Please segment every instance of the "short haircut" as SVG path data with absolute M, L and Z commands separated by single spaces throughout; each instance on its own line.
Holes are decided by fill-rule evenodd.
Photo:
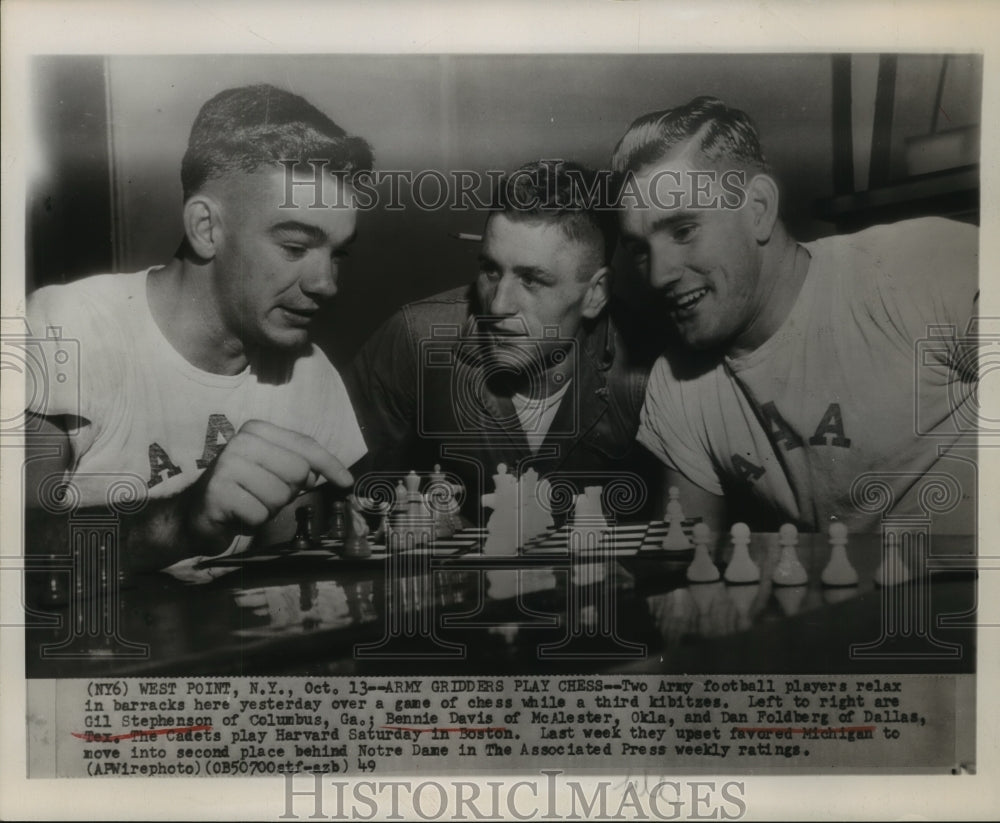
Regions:
M 723 165 L 748 171 L 769 173 L 770 169 L 761 149 L 758 132 L 751 118 L 743 111 L 729 107 L 719 99 L 708 96 L 700 96 L 681 106 L 645 114 L 634 121 L 615 147 L 612 158 L 612 169 L 617 176 L 636 171 L 663 158 L 673 149 L 693 141 L 704 159 L 715 166 Z
M 314 161 L 325 164 L 328 171 L 354 175 L 372 170 L 373 153 L 365 140 L 351 136 L 302 97 L 267 84 L 261 84 L 225 90 L 214 96 L 202 106 L 193 124 L 186 152 L 182 161 L 181 176 L 185 201 L 208 181 L 234 173 L 250 174 L 267 165 L 277 166 L 280 161 Z
M 597 246 L 603 263 L 608 264 L 614 254 L 618 235 L 617 216 L 611 200 L 609 173 L 595 171 L 575 162 L 563 160 L 542 160 L 523 165 L 502 180 L 498 191 L 493 214 L 502 213 L 510 219 L 531 222 L 547 222 L 558 226 L 567 238 L 579 242 L 589 242 Z

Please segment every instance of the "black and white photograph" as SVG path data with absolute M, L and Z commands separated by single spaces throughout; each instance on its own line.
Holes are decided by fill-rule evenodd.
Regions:
M 194 785 L 202 797 L 223 777 L 235 805 L 181 814 L 233 816 L 258 797 L 256 818 L 669 819 L 786 816 L 989 818 L 997 713 L 983 704 L 996 675 L 990 447 L 996 419 L 987 385 L 995 336 L 988 223 L 996 219 L 992 58 L 975 26 L 958 23 L 953 39 L 914 27 L 909 40 L 815 42 L 733 38 L 749 15 L 778 29 L 823 18 L 808 4 L 773 4 L 770 13 L 735 3 L 717 44 L 677 42 L 700 18 L 639 2 L 584 5 L 583 20 L 608 20 L 609 43 L 541 25 L 574 15 L 564 3 L 536 16 L 520 4 L 490 4 L 482 14 L 441 4 L 442 33 L 409 41 L 389 24 L 395 14 L 432 33 L 437 19 L 388 2 L 340 13 L 305 3 L 295 25 L 260 7 L 225 5 L 186 49 L 171 48 L 167 18 L 141 3 L 153 47 L 118 45 L 106 32 L 75 48 L 66 17 L 4 62 L 4 154 L 15 173 L 4 186 L 3 349 L 4 733 L 21 741 L 2 779 L 28 786 L 17 814 L 47 816 L 57 797 L 29 800 L 42 784 L 83 786 L 78 819 L 121 777 L 121 816 L 139 812 L 142 786 Z M 798 805 L 820 775 L 843 782 L 874 775 L 889 782 L 892 804 L 854 807 L 839 789 L 809 809 Z M 17 2 L 5 17 L 5 39 L 31 15 Z M 207 36 L 242 19 L 233 46 Z M 637 48 L 627 38 L 656 19 L 660 28 Z M 495 29 L 461 41 L 457 21 Z M 359 38 L 349 45 L 332 33 L 338 21 Z

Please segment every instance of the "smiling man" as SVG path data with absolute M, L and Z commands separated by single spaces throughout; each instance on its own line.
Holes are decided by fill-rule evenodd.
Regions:
M 968 336 L 978 299 L 976 227 L 931 217 L 875 227 L 853 234 L 798 244 L 779 218 L 779 191 L 761 151 L 757 131 L 746 114 L 705 96 L 677 108 L 647 114 L 635 121 L 617 144 L 612 163 L 622 180 L 622 239 L 662 302 L 662 310 L 680 345 L 653 367 L 638 438 L 665 463 L 668 483 L 683 487 L 687 511 L 704 516 L 719 529 L 738 519 L 772 530 L 785 521 L 813 531 L 835 517 L 858 529 L 876 526 L 879 509 L 852 498 L 852 484 L 868 472 L 880 475 L 892 512 L 920 512 L 919 481 L 935 469 L 957 481 L 960 500 L 943 528 L 967 533 L 975 529 L 975 482 L 968 469 L 975 456 L 975 351 Z
M 132 568 L 164 568 L 187 576 L 196 557 L 246 545 L 246 538 L 300 492 L 323 478 L 344 487 L 353 481 L 347 468 L 364 454 L 363 441 L 341 379 L 322 352 L 308 342 L 309 327 L 318 309 L 336 294 L 339 263 L 356 232 L 356 210 L 351 204 L 351 176 L 372 168 L 368 144 L 349 135 L 304 99 L 266 84 L 224 91 L 207 102 L 196 117 L 182 164 L 184 238 L 176 256 L 167 264 L 132 274 L 98 275 L 65 285 L 42 288 L 29 297 L 28 324 L 41 337 L 50 326 L 60 329 L 63 338 L 80 342 L 80 383 L 51 383 L 30 407 L 36 432 L 28 439 L 27 485 L 29 551 L 65 542 L 66 524 L 36 507 L 53 504 L 44 492 L 51 478 L 66 477 L 82 507 L 106 505 L 117 480 L 129 479 L 150 502 L 140 514 L 122 519 L 122 562 Z M 289 184 L 288 173 L 296 162 L 324 165 L 327 186 L 338 191 L 340 208 L 312 208 L 313 190 Z
M 475 283 L 404 306 L 365 344 L 345 376 L 370 450 L 366 466 L 379 471 L 427 473 L 435 463 L 459 476 L 466 488 L 464 514 L 475 522 L 479 516 L 479 494 L 492 491 L 490 478 L 502 462 L 517 474 L 533 467 L 541 477 L 558 471 L 575 483 L 608 483 L 618 472 L 634 472 L 648 455 L 634 443 L 647 370 L 632 360 L 610 315 L 610 259 L 616 244 L 616 215 L 596 202 L 597 174 L 573 163 L 548 161 L 525 165 L 508 176 L 499 190 L 499 206 L 487 218 Z

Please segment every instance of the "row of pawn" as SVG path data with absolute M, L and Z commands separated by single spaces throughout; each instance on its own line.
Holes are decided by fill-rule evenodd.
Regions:
M 821 582 L 826 586 L 844 587 L 857 585 L 859 578 L 847 555 L 848 529 L 842 522 L 830 523 L 828 531 L 831 552 L 829 560 L 821 574 Z M 779 531 L 780 556 L 771 574 L 772 583 L 782 586 L 800 586 L 808 583 L 808 573 L 797 555 L 798 531 L 793 524 L 784 524 Z M 734 584 L 756 583 L 761 579 L 761 570 L 750 554 L 749 548 L 751 532 L 746 523 L 735 523 L 730 531 L 733 548 L 732 556 L 722 575 L 726 582 Z M 686 572 L 687 579 L 694 583 L 708 583 L 720 580 L 720 573 L 712 558 L 709 546 L 712 541 L 711 531 L 704 523 L 698 523 L 693 527 L 694 557 Z M 911 575 L 897 549 L 893 545 L 874 574 L 875 583 L 885 586 L 900 584 L 910 579 Z

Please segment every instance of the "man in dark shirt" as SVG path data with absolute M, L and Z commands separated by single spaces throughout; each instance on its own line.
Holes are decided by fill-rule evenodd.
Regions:
M 460 478 L 465 488 L 464 514 L 476 522 L 482 493 L 493 491 L 491 478 L 500 463 L 519 476 L 532 467 L 541 476 L 560 477 L 580 491 L 584 485 L 627 484 L 634 495 L 627 509 L 638 511 L 647 494 L 640 472 L 646 453 L 634 443 L 647 370 L 631 359 L 612 317 L 610 260 L 616 243 L 615 213 L 593 200 L 598 175 L 571 162 L 527 164 L 509 176 L 501 187 L 498 208 L 487 217 L 477 277 L 473 284 L 403 306 L 362 348 L 345 377 L 369 449 L 368 468 L 382 472 L 429 472 L 435 463 Z

